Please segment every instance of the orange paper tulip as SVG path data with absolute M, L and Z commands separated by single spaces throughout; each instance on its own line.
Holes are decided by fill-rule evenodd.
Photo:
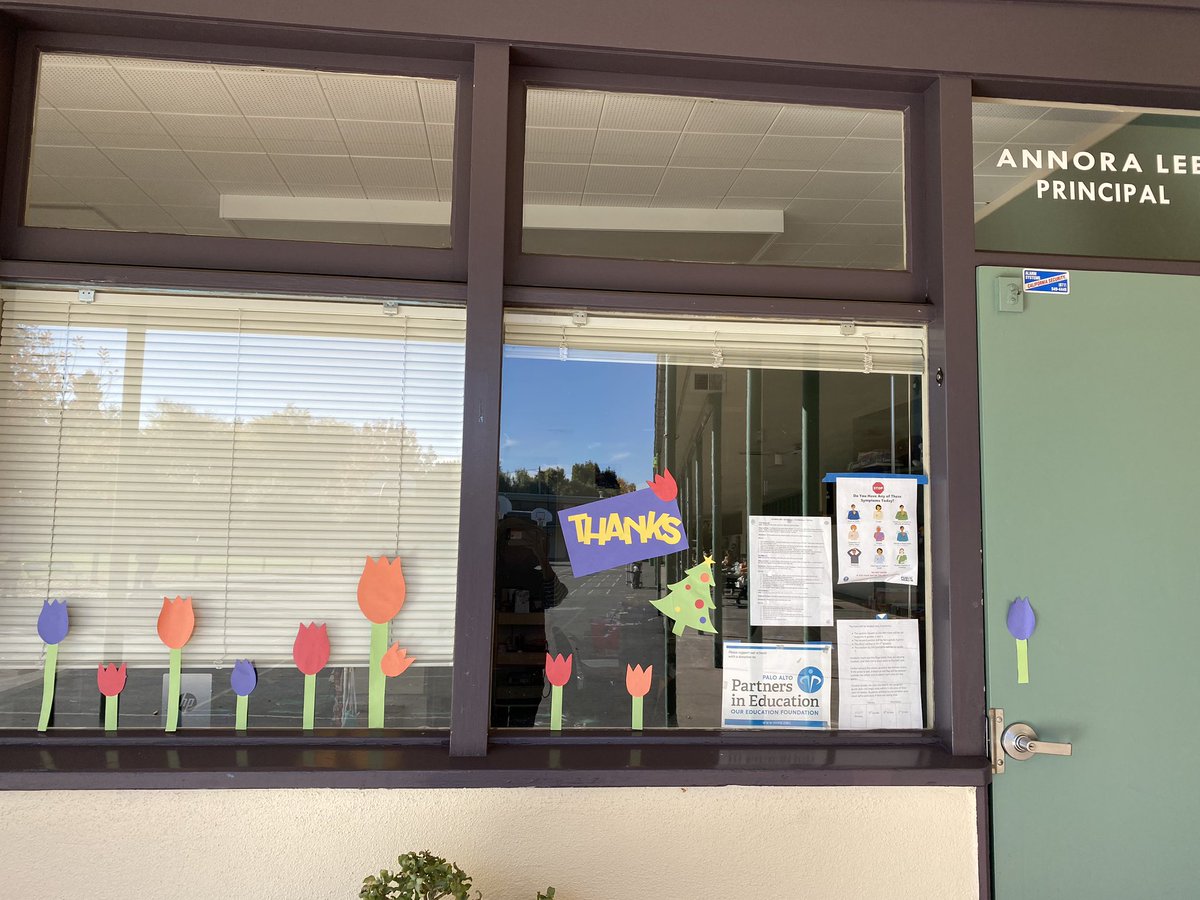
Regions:
M 176 596 L 175 601 L 165 597 L 157 622 L 157 630 L 161 641 L 170 648 L 178 650 L 183 648 L 189 641 L 195 625 L 195 619 L 191 596 L 184 598 Z
M 379 666 L 386 677 L 394 677 L 400 675 L 410 667 L 415 660 L 407 656 L 405 650 L 400 648 L 398 643 L 392 645 L 390 649 L 385 653 Z
M 653 666 L 647 666 L 644 670 L 640 664 L 636 667 L 627 665 L 626 681 L 627 691 L 634 697 L 644 697 L 650 689 L 652 676 Z
M 374 561 L 368 555 L 358 584 L 357 599 L 362 612 L 372 623 L 381 624 L 389 622 L 402 608 L 406 595 L 406 585 L 399 556 L 389 561 L 385 555 Z

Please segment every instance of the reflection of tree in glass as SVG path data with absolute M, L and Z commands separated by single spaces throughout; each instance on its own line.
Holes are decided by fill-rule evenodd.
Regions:
M 563 467 L 539 468 L 535 474 L 524 468 L 499 473 L 499 490 L 504 493 L 521 493 L 579 497 L 607 497 L 636 490 L 635 486 L 623 479 L 612 468 L 602 469 L 592 459 L 572 465 L 569 479 Z
M 88 348 L 87 336 L 79 334 L 67 336 L 64 330 L 23 324 L 17 326 L 18 339 L 13 357 L 13 385 L 22 407 L 40 409 L 42 417 L 48 417 L 53 409 L 56 418 L 59 411 L 75 404 L 88 404 L 99 413 L 117 372 L 111 363 L 111 350 L 103 345 L 92 350 L 97 365 L 84 368 L 79 358 Z

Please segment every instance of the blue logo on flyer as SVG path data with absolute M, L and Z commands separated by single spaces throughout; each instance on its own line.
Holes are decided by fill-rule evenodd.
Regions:
M 819 668 L 812 666 L 807 666 L 798 673 L 797 678 L 797 682 L 801 691 L 805 693 L 815 693 L 820 690 L 825 681 L 823 673 Z
M 1023 292 L 1028 293 L 1044 293 L 1069 294 L 1069 272 L 1060 270 L 1039 270 L 1023 269 Z

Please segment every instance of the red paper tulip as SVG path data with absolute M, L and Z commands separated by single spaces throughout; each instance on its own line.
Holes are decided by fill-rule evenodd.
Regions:
M 668 502 L 676 498 L 678 491 L 677 484 L 674 478 L 668 470 L 664 470 L 663 474 L 655 475 L 653 481 L 646 482 L 659 501 Z
M 119 667 L 114 664 L 99 666 L 97 672 L 97 681 L 100 692 L 107 697 L 115 697 L 120 694 L 126 684 L 127 671 L 126 664 L 122 663 Z
M 383 655 L 380 666 L 385 676 L 392 677 L 400 675 L 410 667 L 415 660 L 411 657 L 406 656 L 406 651 L 400 648 L 397 642 Z
M 626 681 L 627 691 L 634 697 L 644 697 L 649 691 L 651 684 L 653 666 L 648 666 L 643 670 L 642 666 L 633 667 L 627 665 Z
M 165 597 L 157 622 L 157 630 L 161 641 L 171 649 L 181 649 L 186 645 L 192 635 L 195 624 L 195 619 L 191 596 L 183 598 L 177 596 L 174 601 Z
M 360 608 L 365 617 L 377 624 L 387 623 L 401 610 L 406 597 L 406 585 L 399 556 L 389 561 L 384 555 L 377 560 L 367 557 L 358 585 L 357 597 Z
M 327 663 L 330 656 L 330 645 L 325 622 L 318 626 L 311 622 L 308 626 L 300 625 L 293 649 L 293 656 L 295 664 L 300 671 L 306 675 L 316 675 Z
M 547 652 L 545 665 L 546 677 L 553 686 L 564 686 L 570 679 L 571 675 L 573 654 L 569 654 L 564 658 L 560 653 L 557 657 L 553 657 Z

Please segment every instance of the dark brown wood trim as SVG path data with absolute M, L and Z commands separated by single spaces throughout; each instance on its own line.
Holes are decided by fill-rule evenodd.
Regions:
M 491 657 L 499 451 L 500 381 L 503 340 L 504 233 L 506 178 L 505 137 L 508 129 L 509 49 L 506 45 L 482 43 L 476 47 L 475 68 L 476 87 L 472 105 L 469 222 L 468 290 L 460 519 L 450 753 L 456 758 L 486 755 L 490 710 Z
M 931 475 L 932 536 L 936 550 L 932 556 L 932 602 L 935 730 L 955 753 L 981 756 L 985 751 L 984 656 L 977 352 L 973 250 L 973 197 L 971 111 L 971 91 L 968 79 L 944 78 L 931 88 L 927 97 L 932 111 L 925 152 L 930 168 L 926 206 L 931 216 L 926 240 L 930 261 L 929 296 L 937 311 L 929 333 L 929 377 L 925 382 L 931 430 L 927 443 Z

